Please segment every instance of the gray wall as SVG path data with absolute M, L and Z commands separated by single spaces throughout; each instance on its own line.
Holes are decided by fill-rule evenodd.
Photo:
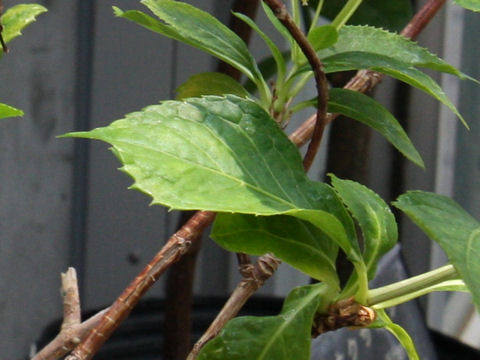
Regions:
M 13 41 L 10 45 L 11 52 L 2 59 L 0 67 L 0 101 L 25 110 L 24 118 L 8 119 L 0 121 L 0 328 L 0 341 L 1 357 L 5 359 L 20 359 L 28 353 L 29 344 L 33 342 L 47 322 L 61 313 L 59 292 L 60 274 L 68 266 L 72 155 L 72 142 L 55 139 L 56 135 L 70 130 L 73 126 L 74 103 L 75 49 L 75 9 L 71 2 L 59 1 L 48 1 L 50 12 L 41 16 L 36 23 L 24 31 L 24 36 Z M 9 6 L 14 2 L 8 1 L 3 4 Z

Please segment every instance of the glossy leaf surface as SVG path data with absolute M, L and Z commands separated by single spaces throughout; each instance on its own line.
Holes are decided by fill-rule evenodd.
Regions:
M 6 118 L 13 117 L 23 116 L 24 112 L 20 110 L 5 104 L 0 103 L 0 119 Z
M 333 88 L 329 93 L 328 111 L 332 113 L 340 113 L 363 123 L 373 128 L 381 134 L 407 158 L 419 166 L 424 167 L 423 160 L 411 142 L 408 136 L 393 115 L 383 106 L 372 98 L 361 93 L 345 89 Z
M 339 247 L 317 228 L 308 222 L 289 216 L 280 216 L 263 217 L 248 215 L 222 213 L 217 215 L 211 234 L 212 239 L 225 249 L 235 252 L 242 252 L 254 255 L 262 255 L 269 252 L 297 269 L 318 280 L 327 283 L 334 289 L 339 289 L 339 284 L 335 262 Z
M 214 72 L 206 72 L 204 73 L 200 73 L 192 76 L 184 83 L 177 88 L 177 99 L 181 99 L 193 97 L 200 97 L 204 95 L 220 95 L 231 94 L 243 97 L 248 97 L 248 92 L 238 82 L 229 76 L 222 73 Z
M 443 249 L 471 292 L 476 306 L 480 311 L 480 223 L 472 217 L 454 201 L 447 197 L 432 193 L 417 191 L 412 191 L 400 196 L 393 204 L 408 215 L 430 238 L 438 243 Z
M 480 0 L 454 0 L 454 3 L 465 8 L 473 11 L 478 12 L 480 11 Z
M 333 175 L 330 175 L 333 187 L 352 215 L 357 222 L 363 234 L 364 246 L 363 256 L 368 272 L 368 278 L 373 279 L 376 271 L 378 260 L 396 244 L 398 235 L 396 222 L 394 216 L 389 207 L 376 193 L 364 186 L 356 182 L 349 180 L 343 180 L 338 178 Z
M 286 299 L 281 312 L 278 316 L 260 317 L 242 317 L 231 320 L 216 338 L 207 343 L 198 356 L 198 360 L 242 360 L 246 359 L 253 360 L 310 360 L 311 331 L 314 314 L 322 302 L 326 303 L 335 295 L 329 292 L 328 288 L 324 283 L 295 288 Z
M 416 43 L 407 39 L 403 36 L 377 28 L 366 26 L 344 26 L 339 30 L 338 40 L 333 47 L 323 50 L 318 54 L 322 58 L 336 54 L 359 51 L 373 54 L 377 54 L 390 57 L 409 65 L 419 67 L 423 67 L 438 71 L 452 74 L 461 78 L 467 77 L 454 67 Z
M 362 261 L 352 222 L 347 216 L 340 221 L 335 211 L 344 207 L 328 186 L 310 181 L 304 172 L 300 153 L 274 121 L 260 106 L 252 101 L 233 96 L 221 97 L 208 96 L 203 98 L 194 98 L 183 101 L 168 101 L 132 114 L 105 127 L 86 132 L 70 134 L 72 136 L 103 140 L 113 145 L 113 150 L 123 165 L 122 170 L 131 175 L 135 181 L 133 187 L 152 196 L 154 204 L 162 204 L 176 209 L 207 210 L 219 212 L 231 212 L 261 215 L 290 215 L 311 222 L 342 247 L 352 261 Z
M 377 71 L 393 77 L 423 91 L 436 99 L 445 105 L 461 120 L 464 125 L 468 128 L 467 124 L 454 105 L 446 95 L 442 89 L 431 77 L 414 67 L 392 58 L 377 54 L 358 52 L 351 52 L 347 53 L 341 53 L 322 59 L 325 66 L 325 73 L 353 70 L 366 69 Z
M 250 79 L 258 79 L 260 76 L 254 60 L 245 43 L 233 32 L 211 15 L 203 11 L 183 2 L 170 0 L 143 0 L 142 3 L 148 7 L 151 11 L 163 21 L 163 23 L 139 11 L 128 11 L 124 12 L 117 8 L 114 9 L 116 15 L 135 22 L 153 31 L 195 47 L 200 49 L 217 57 L 235 67 L 247 75 Z

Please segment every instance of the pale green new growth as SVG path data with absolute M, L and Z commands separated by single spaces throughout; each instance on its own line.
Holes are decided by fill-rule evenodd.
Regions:
M 20 110 L 5 104 L 0 103 L 0 119 L 11 117 L 14 117 L 23 116 L 24 112 Z

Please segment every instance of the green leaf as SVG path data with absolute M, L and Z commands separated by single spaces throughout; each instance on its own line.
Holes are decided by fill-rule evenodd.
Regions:
M 261 5 L 265 13 L 272 24 L 276 29 L 284 38 L 290 44 L 290 48 L 292 48 L 296 46 L 298 46 L 290 33 L 285 27 L 279 20 L 273 12 L 268 5 L 266 5 L 262 0 Z
M 269 217 L 222 213 L 217 215 L 211 234 L 212 239 L 225 249 L 235 252 L 242 252 L 254 255 L 262 255 L 266 253 L 272 253 L 286 263 L 305 273 L 313 278 L 326 283 L 334 289 L 339 289 L 339 282 L 335 262 L 339 247 L 317 228 L 308 222 L 289 216 L 273 216 Z
M 468 292 L 469 291 L 464 282 L 458 279 L 448 280 L 431 286 L 425 287 L 419 290 L 408 293 L 408 294 L 396 297 L 390 300 L 383 301 L 371 306 L 374 310 L 377 310 L 396 306 L 414 299 L 428 294 L 434 292 L 445 291 Z
M 420 359 L 413 341 L 405 329 L 399 325 L 392 322 L 392 321 L 384 310 L 377 310 L 377 320 L 372 327 L 379 328 L 384 328 L 391 332 L 405 349 L 410 360 L 420 360 Z
M 23 116 L 24 115 L 23 111 L 10 106 L 5 104 L 0 103 L 0 119 L 6 118 L 13 117 Z
M 473 11 L 478 12 L 480 11 L 480 1 L 478 0 L 454 0 L 454 3 L 465 8 Z
M 114 6 L 114 11 L 116 15 L 132 21 L 153 31 L 200 49 L 228 63 L 245 74 L 258 85 L 263 81 L 253 58 L 244 42 L 232 31 L 211 15 L 188 4 L 179 1 L 167 0 L 143 0 L 142 3 L 164 22 L 161 22 L 139 11 L 122 11 Z
M 260 317 L 249 316 L 236 318 L 228 322 L 217 337 L 207 343 L 198 356 L 198 360 L 242 360 L 246 359 L 253 360 L 310 360 L 311 331 L 314 315 L 317 309 L 328 304 L 334 295 L 325 284 L 316 284 L 296 288 L 287 297 L 281 312 L 278 316 Z
M 178 100 L 191 97 L 200 97 L 204 95 L 218 95 L 231 94 L 243 97 L 248 97 L 248 92 L 235 80 L 229 76 L 218 72 L 207 72 L 201 73 L 192 76 L 184 83 L 176 89 Z
M 350 19 L 348 23 L 354 25 L 369 25 L 389 29 L 393 31 L 400 31 L 412 17 L 412 12 L 411 1 L 407 0 L 364 0 L 353 16 Z M 330 19 L 334 19 L 338 13 L 343 7 L 348 0 L 326 0 L 322 11 L 322 15 Z M 311 6 L 316 8 L 317 1 L 310 0 Z
M 369 281 L 374 277 L 379 259 L 396 244 L 398 235 L 395 218 L 389 207 L 376 193 L 364 186 L 354 181 L 340 179 L 331 174 L 331 181 L 334 189 L 349 211 L 357 222 L 363 234 L 364 246 L 363 257 L 367 268 Z
M 275 61 L 277 68 L 277 86 L 280 86 L 278 81 L 283 82 L 284 77 L 286 72 L 286 65 L 283 54 L 275 44 L 256 24 L 253 20 L 243 14 L 234 12 L 233 14 L 238 18 L 243 21 L 247 24 L 262 38 L 269 48 L 273 58 Z
M 393 204 L 404 212 L 433 240 L 437 242 L 443 249 L 471 292 L 477 308 L 480 311 L 480 223 L 472 217 L 454 201 L 447 197 L 432 193 L 417 191 L 412 191 L 400 196 Z
M 323 49 L 328 48 L 332 46 L 337 42 L 338 38 L 338 33 L 334 27 L 330 25 L 325 25 L 314 28 L 310 31 L 308 35 L 308 39 L 316 51 Z
M 436 71 L 448 73 L 464 79 L 469 78 L 453 66 L 431 53 L 425 48 L 399 34 L 392 33 L 381 29 L 368 26 L 345 26 L 340 29 L 338 36 L 338 40 L 333 47 L 323 50 L 319 53 L 319 57 L 323 58 L 337 54 L 351 52 L 364 52 L 373 54 L 377 54 L 393 58 L 403 63 L 411 66 L 428 68 Z
M 351 52 L 349 53 L 341 53 L 322 59 L 326 73 L 352 70 L 367 69 L 380 72 L 395 78 L 419 89 L 432 96 L 445 105 L 461 120 L 464 125 L 468 128 L 467 124 L 454 105 L 446 95 L 440 86 L 429 76 L 414 67 L 392 58 L 377 54 L 358 52 Z
M 47 11 L 46 7 L 36 4 L 18 4 L 8 9 L 5 13 L 1 18 L 2 25 L 4 26 L 2 33 L 3 38 L 6 43 L 21 35 L 21 31 L 27 26 L 36 20 L 37 16 Z
M 336 88 L 332 88 L 329 93 L 328 111 L 332 113 L 340 113 L 365 124 L 373 128 L 385 137 L 388 141 L 411 161 L 423 168 L 424 166 L 423 160 L 411 142 L 408 136 L 393 115 L 384 107 L 380 103 L 368 96 L 354 91 Z
M 352 261 L 362 261 L 352 221 L 342 223 L 336 216 L 330 213 L 330 204 L 335 201 L 323 186 L 309 180 L 304 172 L 300 153 L 270 116 L 255 102 L 233 96 L 221 97 L 208 96 L 203 98 L 194 98 L 183 101 L 168 101 L 132 114 L 105 127 L 86 132 L 74 133 L 69 136 L 103 140 L 113 145 L 113 150 L 123 165 L 122 169 L 135 179 L 133 187 L 152 196 L 154 204 L 162 204 L 176 209 L 207 210 L 219 212 L 231 212 L 260 215 L 290 215 L 310 222 L 319 228 L 343 249 Z M 337 198 L 336 205 L 343 206 Z

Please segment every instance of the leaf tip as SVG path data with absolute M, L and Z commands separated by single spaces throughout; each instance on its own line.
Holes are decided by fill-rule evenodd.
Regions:
M 124 13 L 125 12 L 116 6 L 112 6 L 113 11 L 114 15 L 118 17 L 122 17 Z

